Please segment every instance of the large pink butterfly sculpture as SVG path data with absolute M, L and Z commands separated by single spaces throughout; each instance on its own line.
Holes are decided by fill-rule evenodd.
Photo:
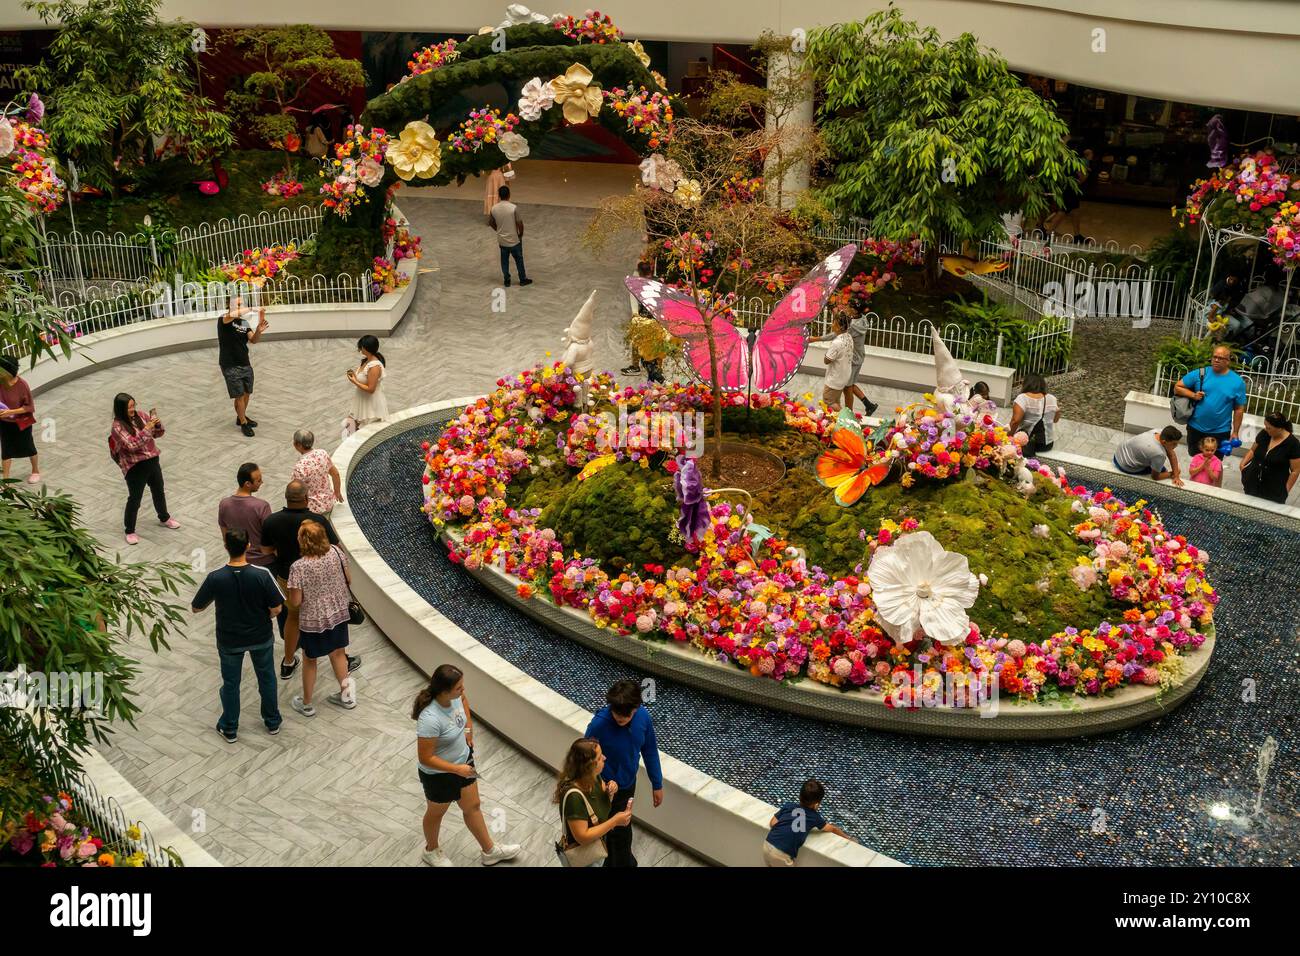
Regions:
M 719 387 L 725 391 L 772 391 L 782 388 L 798 370 L 809 346 L 804 327 L 822 310 L 849 267 L 858 249 L 854 243 L 840 248 L 811 270 L 778 304 L 760 330 L 745 331 L 737 329 L 724 315 L 714 315 L 712 325 L 718 360 Z M 712 379 L 704 316 L 690 295 L 652 279 L 630 277 L 624 281 L 631 292 L 669 333 L 685 341 L 689 367 L 702 384 L 712 385 Z

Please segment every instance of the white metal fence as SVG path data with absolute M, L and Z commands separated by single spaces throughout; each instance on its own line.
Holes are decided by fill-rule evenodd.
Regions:
M 74 290 L 59 291 L 47 300 L 55 310 L 65 335 L 75 338 L 145 321 L 177 315 L 217 314 L 225 311 L 232 295 L 241 295 L 250 306 L 309 305 L 331 303 L 368 303 L 376 300 L 369 276 L 353 276 L 342 274 L 332 278 L 318 274 L 310 277 L 288 275 L 270 280 L 258 288 L 239 283 L 196 283 L 160 282 L 147 285 L 129 282 L 116 282 L 90 289 L 84 297 Z M 35 315 L 39 304 L 36 300 L 16 298 L 11 307 L 20 314 Z M 6 342 L 4 353 L 24 358 L 28 351 Z
M 1265 357 L 1259 357 L 1236 370 L 1245 381 L 1247 389 L 1246 412 L 1261 416 L 1278 411 L 1293 422 L 1300 421 L 1300 359 L 1293 358 L 1275 364 Z M 1159 365 L 1156 370 L 1152 392 L 1161 396 L 1172 396 L 1175 384 L 1184 378 L 1191 369 L 1180 366 Z
M 78 774 L 58 774 L 58 787 L 73 798 L 73 815 L 105 843 L 101 852 L 108 852 L 119 858 L 129 856 L 137 852 L 142 853 L 148 866 L 169 868 L 184 867 L 184 861 L 173 848 L 159 844 L 148 827 L 141 822 L 129 820 L 114 796 L 104 797 L 86 775 Z M 138 840 L 129 837 L 128 832 L 134 826 L 140 833 Z
M 322 207 L 316 204 L 262 211 L 253 216 L 243 215 L 193 227 L 183 226 L 173 231 L 113 232 L 47 234 L 43 246 L 45 278 L 57 289 L 71 283 L 146 282 L 183 255 L 212 266 L 237 260 L 245 250 L 292 243 L 300 245 L 314 237 L 321 224 Z

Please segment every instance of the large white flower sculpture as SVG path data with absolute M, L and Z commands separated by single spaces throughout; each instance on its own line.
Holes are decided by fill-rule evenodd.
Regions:
M 415 177 L 430 178 L 436 175 L 440 168 L 441 160 L 441 146 L 432 127 L 423 121 L 410 121 L 403 130 L 397 141 L 390 146 L 386 154 L 387 160 L 402 180 L 409 182 Z
M 8 157 L 13 151 L 15 146 L 15 132 L 12 125 L 7 118 L 0 117 L 0 158 Z
M 498 145 L 503 154 L 512 162 L 522 159 L 530 153 L 530 147 L 526 138 L 515 132 L 511 131 L 502 134 L 498 141 Z
M 929 532 L 919 531 L 901 535 L 892 546 L 878 549 L 870 562 L 867 574 L 877 615 L 886 632 L 900 645 L 913 640 L 919 628 L 934 641 L 945 645 L 959 643 L 968 636 L 971 624 L 966 612 L 975 602 L 979 589 L 979 581 L 970 571 L 965 555 L 946 551 Z
M 555 91 L 550 82 L 544 81 L 539 77 L 534 77 L 525 84 L 521 91 L 521 96 L 518 103 L 519 114 L 525 120 L 532 122 L 538 120 L 543 112 L 553 106 L 555 99 Z
M 683 176 L 683 172 L 679 164 L 675 160 L 670 160 L 658 153 L 653 153 L 642 161 L 639 167 L 642 175 L 642 181 L 645 186 L 667 192 L 674 192 L 678 182 Z

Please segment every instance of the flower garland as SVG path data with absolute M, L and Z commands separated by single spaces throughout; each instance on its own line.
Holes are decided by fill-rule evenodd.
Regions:
M 616 114 L 625 119 L 629 130 L 648 137 L 648 145 L 651 150 L 658 150 L 671 141 L 674 117 L 670 99 L 665 93 L 652 92 L 643 87 L 630 91 L 616 87 L 603 91 L 606 101 Z
M 271 179 L 262 183 L 261 188 L 266 194 L 283 198 L 291 198 L 301 193 L 305 188 L 304 184 L 280 170 Z
M 275 278 L 282 270 L 285 264 L 300 257 L 294 243 L 289 244 L 245 250 L 239 260 L 217 267 L 230 280 L 238 282 L 246 282 L 255 287 L 260 287 L 269 279 Z
M 516 114 L 508 113 L 503 117 L 499 109 L 483 107 L 472 111 L 467 119 L 461 123 L 448 142 L 453 150 L 463 153 L 480 150 L 485 143 L 495 143 L 501 135 L 514 131 L 520 120 Z
M 472 571 L 494 562 L 519 579 L 518 594 L 525 599 L 544 594 L 557 605 L 585 611 L 596 625 L 627 635 L 660 636 L 773 680 L 806 676 L 823 683 L 884 694 L 888 706 L 917 707 L 951 674 L 997 684 L 999 692 L 1025 700 L 1050 700 L 1064 695 L 1099 696 L 1125 685 L 1172 686 L 1180 679 L 1184 656 L 1202 646 L 1218 598 L 1205 577 L 1206 555 L 1178 536 L 1169 535 L 1143 501 L 1129 507 L 1106 490 L 1091 494 L 1037 463 L 1035 474 L 1072 498 L 1072 509 L 1085 518 L 1075 532 L 1088 551 L 1070 576 L 1081 589 L 1106 583 L 1116 601 L 1132 604 L 1116 621 L 1103 621 L 1089 629 L 1068 628 L 1037 643 L 981 632 L 974 623 L 964 643 L 946 648 L 924 638 L 897 645 L 876 622 L 869 583 L 860 573 L 833 580 L 779 537 L 752 545 L 745 508 L 721 502 L 710 509 L 710 528 L 695 548 L 695 567 L 649 565 L 612 576 L 591 559 L 566 556 L 554 529 L 538 527 L 539 509 L 513 509 L 504 500 L 508 483 L 524 469 L 554 464 L 539 454 L 547 423 L 563 427 L 555 441 L 568 466 L 579 468 L 602 450 L 591 435 L 596 419 L 576 407 L 579 377 L 558 362 L 498 380 L 498 389 L 465 409 L 425 451 L 425 511 L 437 527 L 458 524 L 461 540 L 450 556 Z M 706 405 L 710 392 L 700 385 L 641 385 L 614 392 L 608 375 L 592 380 L 593 394 L 661 413 Z M 752 396 L 751 402 L 784 409 L 788 426 L 824 437 L 836 426 L 823 407 L 801 405 L 778 393 Z M 988 456 L 1005 468 L 1022 460 L 1000 425 L 980 420 L 957 443 L 978 462 L 986 434 L 998 450 Z M 884 522 L 867 548 L 890 547 L 896 535 L 918 529 L 914 518 Z M 933 416 L 900 409 L 900 416 L 925 430 Z M 745 395 L 727 395 L 728 405 L 745 405 Z M 956 706 L 975 706 L 981 699 L 974 693 Z M 931 441 L 926 456 L 945 454 Z
M 882 289 L 888 286 L 897 287 L 900 281 L 897 274 L 887 270 L 883 272 L 875 268 L 870 274 L 860 272 L 842 285 L 829 297 L 832 306 L 854 315 L 861 315 L 869 311 L 871 298 Z
M 347 126 L 343 142 L 334 146 L 334 160 L 323 159 L 320 175 L 326 181 L 320 188 L 324 206 L 343 218 L 348 218 L 354 207 L 370 201 L 367 190 L 359 187 L 375 187 L 382 181 L 385 157 L 390 145 L 390 138 L 383 129 L 375 128 L 367 132 L 359 123 Z
M 88 827 L 78 825 L 71 818 L 74 812 L 73 799 L 66 793 L 60 792 L 54 797 L 47 795 L 42 798 L 45 808 L 41 813 L 30 811 L 21 818 L 12 817 L 0 824 L 0 845 L 19 858 L 18 863 L 38 863 L 43 867 L 75 866 L 88 867 L 143 867 L 146 863 L 144 852 L 137 850 L 129 854 L 121 854 L 105 849 L 104 839 L 94 835 Z M 126 833 L 128 840 L 137 841 L 142 837 L 138 827 L 131 826 Z
M 458 43 L 454 38 L 422 48 L 414 52 L 408 63 L 409 73 L 398 82 L 405 82 L 412 78 L 440 68 L 458 59 L 460 54 L 457 49 Z
M 398 228 L 394 237 L 393 258 L 395 263 L 407 259 L 417 259 L 422 258 L 421 237 L 411 233 L 410 229 L 404 224 Z
M 903 243 L 887 239 L 868 238 L 860 244 L 859 250 L 861 254 L 881 259 L 887 272 L 894 272 L 898 263 L 915 266 L 924 264 L 924 250 L 920 239 L 915 237 Z
M 1274 155 L 1266 150 L 1243 154 L 1234 163 L 1216 170 L 1210 177 L 1196 181 L 1183 206 L 1172 208 L 1171 212 L 1181 226 L 1197 224 L 1207 213 L 1213 217 L 1212 226 L 1235 224 L 1263 233 L 1272 225 L 1282 224 L 1287 215 L 1278 208 L 1289 200 L 1300 199 L 1300 180 L 1293 180 L 1281 170 Z M 1275 255 L 1281 255 L 1278 249 L 1274 249 Z
M 409 284 L 410 276 L 397 271 L 395 261 L 381 256 L 374 257 L 370 274 L 372 293 L 377 297 L 382 294 L 393 292 Z
M 571 15 L 558 16 L 552 23 L 553 27 L 578 42 L 587 42 L 599 44 L 617 43 L 623 40 L 623 32 L 614 25 L 610 17 L 590 8 L 582 18 L 576 18 Z
M 1265 235 L 1276 264 L 1291 267 L 1300 261 L 1300 203 L 1293 200 L 1287 200 L 1281 204 Z

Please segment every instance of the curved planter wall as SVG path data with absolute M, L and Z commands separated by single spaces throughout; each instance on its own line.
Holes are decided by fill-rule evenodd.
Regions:
M 39 359 L 34 368 L 22 370 L 23 376 L 35 394 L 88 373 L 160 354 L 215 347 L 217 311 L 141 321 L 76 339 L 69 357 Z M 403 260 L 397 268 L 412 279 L 404 288 L 383 295 L 374 303 L 327 303 L 266 307 L 273 327 L 266 332 L 263 341 L 333 337 L 358 337 L 367 333 L 387 338 L 402 320 L 414 298 L 417 281 L 416 260 Z
M 583 734 L 592 715 L 485 647 L 417 594 L 373 549 L 346 503 L 339 503 L 330 516 L 352 561 L 353 591 L 373 621 L 406 656 L 428 674 L 439 664 L 450 662 L 461 668 L 473 690 L 476 711 L 493 727 L 544 765 L 554 768 L 573 740 Z M 733 866 L 761 866 L 760 847 L 776 808 L 664 754 L 661 759 L 666 796 L 658 809 L 649 800 L 637 802 L 636 820 L 712 862 Z M 392 415 L 387 422 L 368 425 L 349 438 L 332 457 L 347 482 L 358 461 L 381 442 L 398 433 L 449 417 L 472 399 L 461 399 L 415 407 Z M 812 834 L 799 855 L 799 866 L 898 866 L 897 862 L 867 848 L 827 834 Z M 648 791 L 650 786 L 642 769 L 637 788 Z

